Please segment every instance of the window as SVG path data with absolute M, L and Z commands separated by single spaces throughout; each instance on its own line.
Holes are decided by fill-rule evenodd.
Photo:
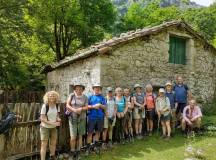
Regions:
M 169 63 L 180 64 L 184 64 L 185 66 L 186 62 L 186 39 L 176 37 L 172 36 L 170 36 L 170 38 L 169 45 L 170 43 L 169 52 Z

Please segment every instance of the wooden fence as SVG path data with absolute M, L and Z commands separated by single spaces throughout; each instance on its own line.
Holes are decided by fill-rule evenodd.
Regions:
M 19 122 L 10 130 L 9 135 L 0 135 L 0 159 L 5 159 L 14 155 L 21 155 L 39 152 L 40 148 L 40 144 L 39 123 L 37 119 L 36 119 L 39 112 L 41 108 L 41 104 L 39 103 L 8 103 L 7 105 L 5 104 L 0 104 L 0 120 L 1 118 L 5 108 L 9 108 L 9 110 L 14 112 L 18 114 L 23 117 L 22 118 L 20 122 Z M 67 119 L 65 116 L 62 116 L 62 126 L 61 126 L 59 131 L 61 136 L 60 137 L 59 142 L 60 140 L 59 146 L 63 147 L 64 148 L 68 148 L 69 144 L 69 133 Z M 61 109 L 61 113 L 63 113 L 65 104 L 59 104 L 59 105 Z
M 22 102 L 25 103 L 29 103 L 33 102 L 40 103 L 42 102 L 42 98 L 44 94 L 44 91 L 27 91 L 23 90 L 15 91 L 17 90 L 13 90 L 11 91 L 4 91 L 0 93 L 0 104 L 14 103 L 18 103 Z

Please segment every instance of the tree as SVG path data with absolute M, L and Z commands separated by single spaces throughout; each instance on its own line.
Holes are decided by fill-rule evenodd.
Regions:
M 34 31 L 36 32 L 39 39 L 42 43 L 48 44 L 56 55 L 56 60 L 58 61 L 64 58 L 69 55 L 73 52 L 79 47 L 85 47 L 103 38 L 105 31 L 108 31 L 115 19 L 115 15 L 114 8 L 112 4 L 109 0 L 39 0 L 31 0 L 29 8 L 26 12 L 27 16 L 26 17 L 27 22 L 31 25 Z

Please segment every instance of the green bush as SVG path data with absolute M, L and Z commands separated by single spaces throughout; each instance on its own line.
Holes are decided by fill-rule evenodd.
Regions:
M 209 116 L 216 115 L 216 99 L 215 99 L 211 102 L 213 103 L 208 103 L 204 104 L 202 109 L 204 109 L 202 111 L 204 115 Z

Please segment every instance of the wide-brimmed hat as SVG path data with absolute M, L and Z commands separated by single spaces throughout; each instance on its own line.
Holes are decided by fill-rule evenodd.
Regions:
M 172 86 L 172 83 L 170 82 L 166 82 L 165 86 L 169 86 L 168 85 Z
M 100 87 L 102 90 L 102 86 L 99 84 L 95 84 L 91 87 L 94 89 L 96 87 Z
M 143 87 L 139 84 L 135 84 L 134 86 L 134 90 L 137 88 L 141 88 Z
M 165 89 L 164 88 L 160 88 L 159 91 L 159 93 L 165 93 Z
M 113 92 L 113 88 L 111 87 L 107 87 L 106 91 L 107 93 L 112 92 Z
M 83 90 L 85 90 L 85 86 L 83 84 L 79 83 L 75 83 L 73 86 L 74 91 L 78 85 L 79 86 L 83 88 Z

